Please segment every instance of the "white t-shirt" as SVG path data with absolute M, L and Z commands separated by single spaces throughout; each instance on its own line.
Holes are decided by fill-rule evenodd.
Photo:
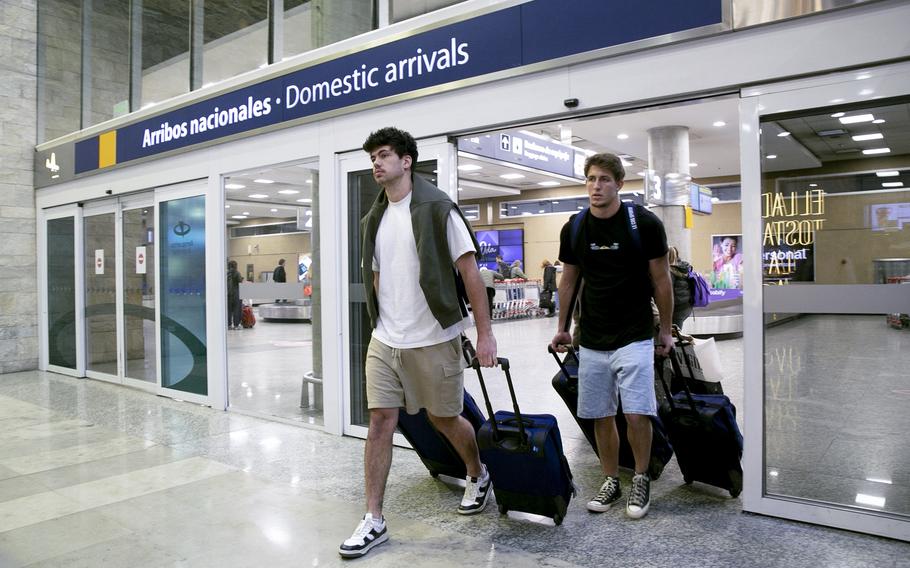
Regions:
M 466 319 L 443 329 L 430 310 L 419 283 L 419 261 L 413 229 L 410 208 L 411 192 L 405 198 L 395 203 L 390 202 L 379 224 L 373 261 L 373 270 L 380 273 L 378 291 L 379 315 L 373 337 L 392 348 L 415 348 L 439 344 L 457 337 L 465 327 Z M 465 253 L 476 252 L 470 233 L 458 213 L 452 209 L 447 224 L 447 239 L 452 263 Z

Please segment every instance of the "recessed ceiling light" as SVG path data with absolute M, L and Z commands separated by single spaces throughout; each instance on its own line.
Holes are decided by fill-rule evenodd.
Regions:
M 472 171 L 476 171 L 482 169 L 482 166 L 471 164 L 466 164 L 462 165 L 459 165 L 457 168 L 458 170 L 468 172 Z
M 266 184 L 270 184 L 274 183 L 274 180 L 273 180 L 262 178 L 253 179 L 254 183 Z
M 296 200 L 296 201 L 302 203 L 311 203 L 312 201 L 312 199 L 308 198 L 301 198 Z
M 689 165 L 689 167 L 698 167 L 698 163 L 694 162 L 690 162 Z
M 560 184 L 559 182 L 555 181 L 541 181 L 543 182 L 538 182 L 538 185 L 546 187 L 550 187 L 559 186 Z
M 779 133 L 776 135 L 779 137 L 787 137 L 791 135 L 792 134 L 788 131 L 783 131 Z
M 862 151 L 864 155 L 871 155 L 882 154 L 891 152 L 890 148 L 886 147 L 881 147 L 883 148 L 879 148 L 867 149 Z
M 886 120 L 884 119 L 876 119 L 871 122 L 874 124 L 881 124 L 886 122 Z
M 463 191 L 463 188 L 462 187 L 458 187 L 457 189 L 459 192 Z
M 248 217 L 245 215 L 233 215 L 232 218 L 235 219 L 245 219 Z
M 838 119 L 843 124 L 850 124 L 866 122 L 871 122 L 874 120 L 874 116 L 871 114 L 859 114 L 861 115 L 845 116 Z
M 864 89 L 859 92 L 860 97 L 861 96 L 868 96 L 874 94 L 875 91 L 872 89 Z
M 503 174 L 499 176 L 500 178 L 508 180 L 512 180 L 521 179 L 525 177 L 523 174 L 513 173 L 509 173 L 511 174 Z
M 262 199 L 270 197 L 266 194 L 252 194 L 248 195 L 249 198 L 258 199 Z
M 899 182 L 886 182 L 882 183 L 882 187 L 889 188 L 899 187 L 903 187 L 903 183 L 898 181 Z
M 539 208 L 538 213 L 545 213 L 545 210 L 544 209 L 540 209 Z
M 250 212 L 245 211 L 241 214 L 248 216 L 250 215 Z
M 720 121 L 715 121 L 713 124 L 713 126 L 718 127 L 722 127 L 726 125 L 726 121 L 722 121 L 718 120 Z
M 551 204 L 556 205 L 560 204 L 559 203 L 559 201 L 551 201 Z
M 879 177 L 894 177 L 900 175 L 900 172 L 895 170 L 892 170 L 888 171 L 879 171 L 875 173 Z
M 846 113 L 844 112 L 837 112 L 830 115 L 833 118 L 839 118 L 845 116 Z
M 870 133 L 872 134 L 855 135 L 851 137 L 855 141 L 862 141 L 882 139 L 884 136 L 880 133 Z
M 275 213 L 279 212 L 277 208 L 272 208 L 271 207 L 270 212 Z
M 231 206 L 229 205 L 225 205 L 225 209 L 229 209 Z
M 279 194 L 290 195 L 297 194 L 301 192 L 298 190 L 289 189 L 285 189 L 283 190 L 279 190 L 278 192 Z
M 307 184 L 313 184 L 313 180 L 312 179 L 308 179 L 304 182 Z
M 228 183 L 224 185 L 225 189 L 242 189 L 246 187 L 245 185 L 236 183 Z
M 814 183 L 810 183 L 809 186 L 812 187 L 818 187 L 818 184 Z
M 617 139 L 621 140 L 625 140 L 629 138 L 629 135 L 624 133 L 621 133 L 617 135 Z
M 777 155 L 775 154 L 769 154 L 765 156 L 767 157 L 765 158 L 770 159 L 776 159 L 777 157 Z

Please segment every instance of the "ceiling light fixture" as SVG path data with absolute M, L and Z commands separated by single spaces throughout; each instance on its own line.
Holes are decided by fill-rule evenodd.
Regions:
M 235 219 L 245 219 L 248 217 L 245 215 L 233 215 L 232 218 Z
M 313 184 L 313 180 L 312 179 L 308 179 L 304 181 L 306 182 L 304 183 L 309 184 Z
M 274 180 L 273 180 L 262 178 L 253 179 L 254 183 L 266 184 L 270 184 L 275 183 Z
M 270 197 L 266 194 L 252 194 L 248 195 L 249 198 L 258 199 L 262 199 Z
M 871 114 L 860 114 L 862 115 L 846 116 L 839 118 L 839 121 L 843 124 L 852 124 L 866 122 L 871 122 L 874 120 L 874 116 Z
M 302 198 L 295 200 L 300 203 L 311 203 L 312 201 L 312 199 L 308 198 Z
M 856 135 L 852 136 L 853 141 L 862 141 L 882 139 L 884 136 L 880 133 L 874 133 L 870 134 Z
M 715 121 L 713 124 L 714 127 L 721 127 L 726 126 L 726 122 L 725 121 L 719 120 L 720 121 Z
M 871 122 L 874 124 L 881 124 L 886 122 L 886 120 L 884 119 L 876 119 Z
M 844 112 L 837 112 L 830 115 L 833 118 L 839 118 L 845 116 L 846 113 Z
M 476 171 L 482 169 L 482 166 L 471 164 L 466 164 L 462 165 L 459 165 L 457 168 L 458 170 L 468 172 L 472 171 Z
M 894 177 L 900 175 L 900 172 L 895 170 L 892 170 L 888 171 L 880 171 L 876 172 L 877 177 Z
M 521 179 L 525 177 L 523 174 L 514 173 L 511 173 L 507 174 L 503 174 L 499 176 L 500 178 L 508 180 L 514 180 Z
M 224 187 L 231 190 L 236 189 L 242 189 L 246 187 L 245 185 L 236 183 L 226 183 Z
M 886 182 L 882 183 L 882 187 L 884 188 L 888 188 L 903 187 L 903 182 L 897 181 L 899 182 Z
M 250 212 L 245 211 L 241 214 L 248 216 L 250 215 Z
M 779 137 L 787 137 L 791 135 L 792 134 L 788 131 L 783 131 L 779 133 L 776 135 Z
M 629 138 L 629 135 L 624 133 L 621 133 L 617 135 L 617 139 L 621 140 L 625 140 Z
M 698 167 L 698 163 L 694 162 L 690 162 L 689 165 L 689 167 L 695 168 L 693 167 Z
M 812 187 L 818 187 L 818 184 L 814 183 L 810 183 L 809 186 Z
M 290 195 L 297 194 L 301 192 L 298 190 L 289 189 L 285 189 L 283 190 L 279 190 L 278 192 L 279 194 Z
M 543 182 L 538 182 L 538 185 L 546 187 L 552 187 L 559 186 L 561 182 L 553 181 L 541 181 Z
M 225 205 L 225 209 L 229 209 L 231 206 L 229 205 Z
M 765 158 L 770 159 L 776 159 L 777 157 L 777 155 L 775 154 L 769 154 L 765 156 L 767 157 Z
M 279 212 L 277 208 L 272 208 L 271 207 L 270 212 L 275 213 Z
M 863 150 L 862 153 L 865 155 L 873 155 L 889 153 L 891 152 L 890 148 L 886 147 L 876 148 Z

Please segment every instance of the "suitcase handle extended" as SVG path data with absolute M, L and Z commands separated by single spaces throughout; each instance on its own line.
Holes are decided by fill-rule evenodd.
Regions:
M 497 363 L 504 371 L 510 394 L 520 435 L 519 447 L 525 447 L 529 442 L 527 434 L 524 425 L 524 420 L 521 415 L 510 373 L 510 367 L 509 360 L 505 358 L 497 358 Z M 491 427 L 493 431 L 494 439 L 499 440 L 499 430 L 495 415 L 485 383 L 479 362 L 475 355 L 472 352 L 471 365 L 477 374 L 486 405 L 490 421 Z
M 563 359 L 560 359 L 559 354 L 552 346 L 553 345 L 548 345 L 548 352 L 552 354 L 556 360 L 561 370 L 567 379 L 571 379 L 571 375 L 566 367 Z M 579 362 L 578 354 L 576 350 L 572 346 L 568 346 L 567 357 L 570 355 L 575 359 L 576 363 Z
M 673 347 L 667 357 L 670 359 L 673 372 L 682 378 L 682 382 L 687 399 L 693 412 L 697 412 L 697 407 L 687 382 L 682 375 L 679 363 L 674 355 L 674 350 Z M 660 382 L 667 396 L 668 403 L 670 404 L 671 410 L 676 411 L 673 394 L 670 389 L 664 375 L 664 366 L 662 362 L 659 364 L 655 364 L 657 374 L 659 375 Z

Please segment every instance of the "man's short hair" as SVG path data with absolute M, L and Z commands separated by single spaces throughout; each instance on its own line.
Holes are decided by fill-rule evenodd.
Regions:
M 375 131 L 370 134 L 362 146 L 363 150 L 369 153 L 382 146 L 390 146 L 401 159 L 406 155 L 411 156 L 413 164 L 417 165 L 418 153 L 417 144 L 414 138 L 407 132 L 394 127 L 386 127 Z
M 600 153 L 588 157 L 584 166 L 584 173 L 587 178 L 589 169 L 594 165 L 610 173 L 616 182 L 624 181 L 625 171 L 621 159 L 616 155 L 609 153 Z
M 283 259 L 283 258 L 278 261 L 279 266 L 280 265 L 286 264 L 285 263 L 285 259 Z

